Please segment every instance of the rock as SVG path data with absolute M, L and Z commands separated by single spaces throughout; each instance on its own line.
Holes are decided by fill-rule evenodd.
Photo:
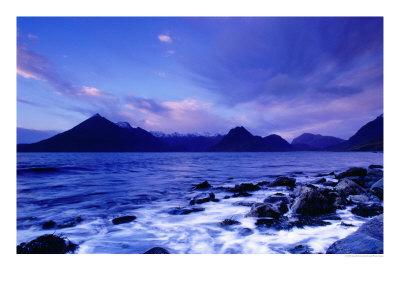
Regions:
M 354 167 L 349 169 L 348 170 L 337 175 L 336 178 L 339 179 L 347 177 L 355 176 L 359 176 L 363 177 L 366 176 L 367 172 L 366 168 Z
M 210 192 L 208 196 L 204 198 L 200 198 L 200 197 L 204 197 L 204 194 L 197 196 L 192 200 L 190 201 L 189 205 L 201 204 L 204 203 L 212 201 L 216 202 L 220 201 L 219 200 L 215 198 L 215 194 Z
M 62 237 L 51 234 L 49 235 L 43 235 L 27 243 L 22 243 L 17 246 L 17 254 L 58 254 L 73 253 L 77 249 L 77 245 Z
M 245 192 L 252 191 L 256 191 L 260 189 L 260 187 L 256 185 L 249 183 L 242 183 L 239 185 L 235 185 L 235 187 L 234 188 L 230 188 L 227 190 L 234 193 Z
M 246 192 L 242 192 L 244 191 L 240 192 L 239 192 L 232 195 L 232 197 L 246 197 L 251 196 L 251 194 Z
M 368 169 L 367 174 L 367 176 L 381 178 L 383 177 L 383 171 L 380 169 Z
M 321 184 L 327 181 L 326 180 L 325 178 L 319 178 L 311 182 L 313 184 Z
M 325 226 L 331 224 L 317 217 L 312 217 L 304 215 L 304 216 L 299 216 L 296 218 L 289 218 L 285 216 L 281 216 L 278 218 L 258 218 L 255 224 L 256 226 L 261 227 L 272 228 L 276 230 L 289 230 L 295 227 L 302 228 L 305 226 Z
M 227 195 L 226 196 L 225 195 L 223 199 L 229 199 L 231 197 Z
M 65 221 L 61 224 L 57 225 L 57 228 L 64 228 L 73 227 L 77 225 L 77 223 L 79 223 L 83 221 L 83 220 L 79 215 L 79 217 Z
M 368 167 L 370 169 L 381 169 L 384 167 L 381 165 L 373 164 Z
M 186 208 L 178 207 L 169 211 L 168 213 L 172 215 L 186 215 L 191 213 L 196 212 L 204 211 L 206 209 L 204 208 L 198 207 Z
M 154 247 L 149 250 L 143 253 L 146 254 L 170 254 L 166 249 L 159 247 Z
M 265 199 L 264 202 L 265 203 L 273 203 L 282 202 L 286 204 L 289 204 L 291 202 L 291 198 L 288 196 L 281 194 L 283 195 L 272 195 Z
M 331 245 L 328 249 L 326 253 L 329 254 L 383 254 L 383 214 L 373 218 L 365 223 L 355 232 L 351 234 L 345 238 L 337 241 Z
M 376 196 L 380 199 L 383 200 L 383 178 L 373 184 L 370 189 L 371 193 Z
M 335 188 L 341 195 L 345 196 L 349 195 L 353 195 L 362 194 L 366 192 L 362 187 L 353 181 L 347 178 L 340 180 L 338 184 L 337 184 Z
M 243 206 L 250 207 L 252 206 L 257 202 L 253 201 L 238 201 L 236 202 L 235 202 L 231 205 L 238 206 Z M 261 204 L 263 203 L 258 203 Z
M 301 187 L 297 193 L 299 196 L 295 201 L 291 208 L 292 213 L 313 216 L 335 212 L 336 208 L 333 200 L 329 199 L 321 193 L 318 189 L 314 189 L 307 187 Z
M 379 215 L 383 213 L 383 207 L 380 205 L 376 203 L 369 204 L 363 203 L 358 203 L 357 206 L 351 209 L 351 212 L 356 215 L 363 217 L 369 217 Z
M 311 254 L 313 249 L 306 245 L 298 245 L 288 250 L 291 254 Z
M 334 204 L 337 209 L 345 209 L 346 207 L 347 206 L 352 204 L 354 203 L 349 200 L 348 200 L 344 197 L 337 197 L 335 200 Z
M 365 203 L 370 201 L 370 198 L 366 195 L 351 195 L 350 194 L 349 199 L 352 203 L 358 203 L 360 202 Z
M 338 183 L 338 182 L 331 181 L 327 181 L 322 184 L 325 186 L 335 187 Z
M 220 222 L 220 225 L 223 226 L 240 225 L 241 223 L 238 221 L 233 219 L 225 219 L 224 221 Z
M 48 221 L 44 223 L 43 222 L 42 228 L 45 229 L 50 229 L 55 227 L 56 223 L 52 220 Z
M 341 224 L 341 226 L 350 227 L 354 227 L 354 225 L 350 223 L 341 222 L 340 226 Z
M 295 187 L 295 184 L 296 180 L 292 178 L 284 177 L 279 177 L 273 181 L 270 185 L 271 187 L 278 186 L 287 186 L 293 188 Z
M 256 185 L 258 186 L 262 186 L 270 184 L 270 182 L 268 181 L 260 181 L 262 182 L 258 182 Z
M 211 187 L 211 185 L 207 182 L 209 181 L 205 181 L 201 183 L 196 185 L 193 189 L 206 189 Z
M 122 217 L 114 218 L 112 221 L 114 225 L 122 224 L 124 223 L 128 223 L 136 219 L 136 216 L 124 216 Z
M 248 228 L 241 228 L 238 233 L 242 236 L 246 236 L 251 235 L 254 233 L 252 229 Z
M 259 218 L 268 217 L 277 218 L 288 211 L 288 209 L 287 204 L 286 204 L 282 201 L 273 204 L 269 203 L 265 204 L 254 204 L 251 208 L 250 212 L 245 216 L 247 217 L 255 217 Z

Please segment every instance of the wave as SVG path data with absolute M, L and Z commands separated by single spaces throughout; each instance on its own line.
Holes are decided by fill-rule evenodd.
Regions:
M 90 169 L 81 167 L 30 167 L 28 168 L 20 168 L 16 171 L 18 175 L 28 173 L 41 173 L 39 174 L 46 173 L 59 173 L 69 171 L 90 171 Z

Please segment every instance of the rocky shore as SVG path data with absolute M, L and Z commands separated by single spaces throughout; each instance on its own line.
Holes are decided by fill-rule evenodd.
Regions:
M 200 214 L 205 211 L 204 204 L 209 203 L 216 205 L 221 201 L 230 201 L 232 205 L 249 207 L 244 217 L 254 221 L 256 228 L 260 230 L 267 229 L 288 231 L 297 228 L 324 226 L 331 224 L 332 220 L 341 221 L 338 211 L 348 209 L 353 215 L 368 219 L 361 227 L 344 238 L 333 243 L 326 252 L 330 254 L 383 254 L 383 165 L 371 165 L 367 168 L 354 167 L 338 174 L 332 173 L 318 174 L 309 182 L 298 182 L 295 177 L 301 175 L 302 171 L 294 172 L 292 176 L 279 176 L 270 181 L 263 181 L 256 183 L 242 183 L 231 186 L 212 186 L 212 182 L 205 181 L 193 186 L 191 190 L 196 192 L 195 196 L 189 200 L 186 206 L 174 207 L 166 211 L 170 215 L 179 215 Z M 69 241 L 64 236 L 48 235 L 43 235 L 27 243 L 22 243 L 17 246 L 17 253 L 25 254 L 42 253 L 74 253 L 79 246 Z M 219 226 L 227 230 L 237 229 L 240 235 L 247 236 L 254 234 L 254 229 L 243 227 L 237 227 L 242 223 L 232 218 L 221 219 Z M 72 227 L 85 220 L 80 217 L 60 224 L 52 219 L 43 223 L 43 229 Z M 135 222 L 137 216 L 129 215 L 123 215 L 109 220 L 115 226 L 125 226 L 120 224 Z M 314 252 L 306 245 L 299 244 L 287 249 L 285 253 L 308 254 Z M 268 190 L 270 195 L 261 201 L 246 201 L 254 192 Z M 145 252 L 151 254 L 163 254 L 174 253 L 173 249 L 166 249 L 159 247 L 155 247 Z M 341 226 L 355 228 L 353 224 L 342 221 Z

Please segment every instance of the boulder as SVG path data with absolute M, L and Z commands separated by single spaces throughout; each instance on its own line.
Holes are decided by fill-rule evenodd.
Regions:
M 365 203 L 358 203 L 357 206 L 351 209 L 351 212 L 356 215 L 363 217 L 369 217 L 379 215 L 383 213 L 383 208 L 380 204 L 374 203 L 369 204 Z
M 248 228 L 241 228 L 238 233 L 242 236 L 246 236 L 251 235 L 254 233 L 252 229 Z
M 251 191 L 255 191 L 260 190 L 260 187 L 251 183 L 242 183 L 239 185 L 235 185 L 235 187 L 233 188 L 229 188 L 228 191 L 235 193 L 246 192 Z
M 370 192 L 374 195 L 378 197 L 379 199 L 383 200 L 383 187 L 384 189 L 383 182 L 383 178 L 373 184 L 370 189 Z
M 365 203 L 370 201 L 370 198 L 366 195 L 350 195 L 349 197 L 349 201 L 351 201 L 353 203 Z
M 42 224 L 42 228 L 45 229 L 50 229 L 55 227 L 56 223 L 52 220 L 45 222 Z
M 191 213 L 196 212 L 204 211 L 206 209 L 199 207 L 192 207 L 190 208 L 178 207 L 169 211 L 168 213 L 172 215 L 186 215 Z
M 296 180 L 293 178 L 286 177 L 282 176 L 275 179 L 270 185 L 271 187 L 280 186 L 286 186 L 292 188 L 296 187 L 295 186 Z
M 221 226 L 228 226 L 234 225 L 238 225 L 242 224 L 238 221 L 233 219 L 226 219 L 221 222 L 220 223 Z
M 365 223 L 355 232 L 351 234 L 345 238 L 337 241 L 331 245 L 328 249 L 326 253 L 329 254 L 383 254 L 383 213 L 381 215 L 373 218 Z
M 251 196 L 251 194 L 247 192 L 241 191 L 242 192 L 235 193 L 231 196 L 233 197 L 246 197 Z
M 143 253 L 146 254 L 170 254 L 166 249 L 159 247 L 154 247 L 149 250 Z
M 325 178 L 317 178 L 319 179 L 316 179 L 310 183 L 314 184 L 321 184 L 327 181 L 326 180 Z
M 374 169 L 368 169 L 367 174 L 367 176 L 381 178 L 383 177 L 383 170 L 379 169 L 372 168 Z
M 264 203 L 273 203 L 282 202 L 286 204 L 288 204 L 290 203 L 292 199 L 288 196 L 284 195 L 285 194 L 277 195 L 275 194 L 270 196 L 264 200 Z
M 341 173 L 336 176 L 337 179 L 345 178 L 346 177 L 359 176 L 363 177 L 366 176 L 367 172 L 368 171 L 364 168 L 358 167 L 353 167 Z
M 201 183 L 196 185 L 193 189 L 206 189 L 211 187 L 211 185 L 207 182 L 209 181 L 205 181 Z
M 381 165 L 373 164 L 368 167 L 370 169 L 383 169 L 383 165 Z
M 296 199 L 291 208 L 292 213 L 313 216 L 335 212 L 336 208 L 334 205 L 334 201 L 329 199 L 321 193 L 318 189 L 314 189 L 307 187 L 302 187 L 294 194 L 298 195 Z
M 214 202 L 218 202 L 219 200 L 215 198 L 215 194 L 213 193 L 209 193 L 208 196 L 204 197 L 204 194 L 201 194 L 195 197 L 194 198 L 194 199 L 190 201 L 189 205 L 191 205 L 200 204 L 212 201 Z M 200 198 L 203 197 L 205 198 Z
M 306 245 L 301 245 L 301 244 L 287 250 L 292 254 L 311 254 L 313 249 Z
M 338 183 L 338 182 L 331 181 L 327 181 L 322 184 L 325 186 L 335 187 Z
M 353 195 L 362 194 L 366 192 L 362 187 L 353 181 L 347 178 L 343 178 L 345 179 L 340 180 L 338 184 L 336 185 L 335 190 L 339 192 L 342 196 Z
M 124 216 L 122 217 L 114 218 L 112 221 L 113 224 L 116 225 L 126 223 L 128 223 L 136 219 L 136 216 Z
M 27 243 L 22 243 L 17 246 L 17 254 L 58 254 L 73 253 L 77 249 L 77 245 L 62 237 L 51 234 L 49 235 L 43 235 Z
M 288 209 L 287 204 L 286 204 L 282 201 L 273 204 L 269 203 L 254 204 L 251 208 L 250 212 L 245 216 L 247 217 L 255 217 L 259 218 L 268 217 L 277 218 L 288 211 Z

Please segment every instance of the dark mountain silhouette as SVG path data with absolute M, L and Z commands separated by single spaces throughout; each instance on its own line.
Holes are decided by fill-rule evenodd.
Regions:
M 326 148 L 326 150 L 331 151 L 378 151 L 383 150 L 383 115 L 379 115 L 375 120 L 369 122 L 363 126 L 351 137 L 346 141 L 342 143 Z
M 28 143 L 34 143 L 51 137 L 59 133 L 61 132 L 54 131 L 40 130 L 28 129 L 20 127 L 17 127 L 17 144 Z
M 190 135 L 169 135 L 157 137 L 162 141 L 169 146 L 169 151 L 178 152 L 201 152 L 205 151 L 211 147 L 215 146 L 223 137 L 222 135 L 210 136 L 204 136 L 194 135 L 188 134 Z
M 291 151 L 292 149 L 289 143 L 279 136 L 274 134 L 263 138 L 253 135 L 243 127 L 237 127 L 230 130 L 228 134 L 221 139 L 217 144 L 209 149 L 209 151 L 222 152 L 256 152 L 279 151 Z
M 296 145 L 298 147 L 305 147 L 309 146 L 309 150 L 314 149 L 314 150 L 327 148 L 327 147 L 336 145 L 345 141 L 345 140 L 336 137 L 330 136 L 325 136 L 318 134 L 305 133 L 293 139 L 292 144 L 292 145 Z
M 33 144 L 21 144 L 17 146 L 17 151 L 24 152 L 120 152 L 163 151 L 167 149 L 166 145 L 148 132 L 140 128 L 133 128 L 128 124 L 130 126 L 121 127 L 106 119 L 98 114 L 96 114 L 73 128 L 50 138 Z

